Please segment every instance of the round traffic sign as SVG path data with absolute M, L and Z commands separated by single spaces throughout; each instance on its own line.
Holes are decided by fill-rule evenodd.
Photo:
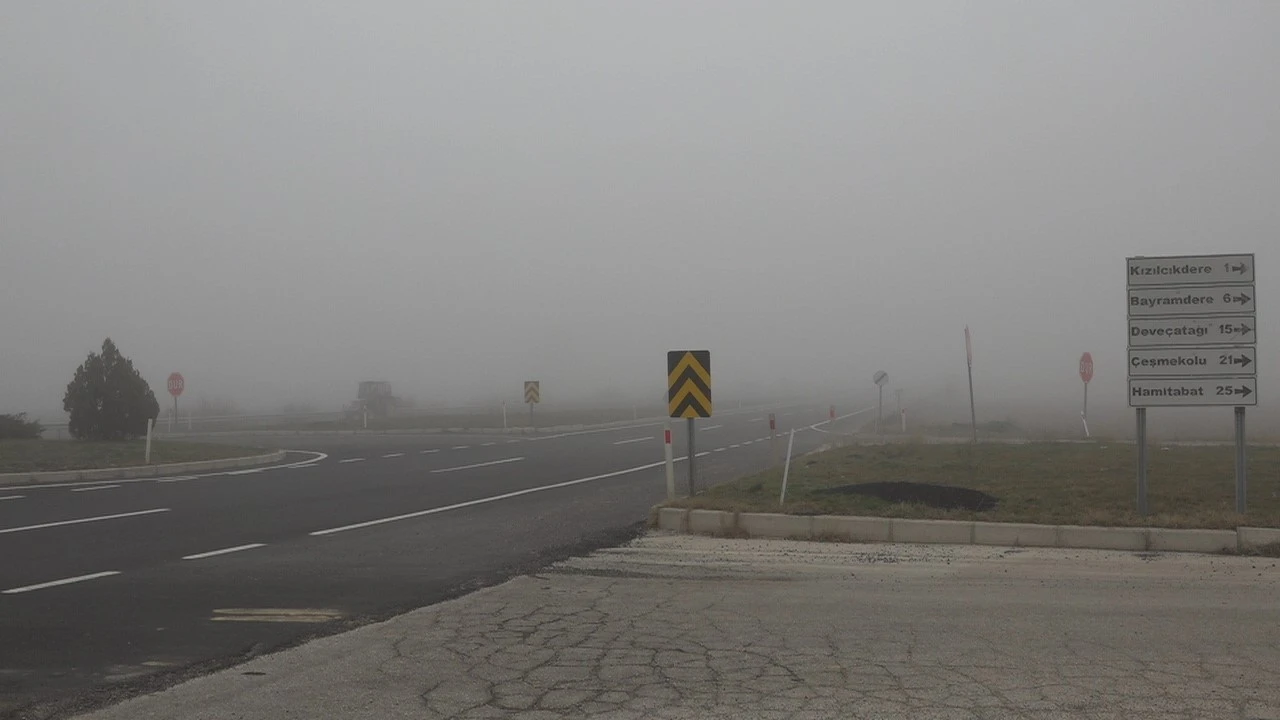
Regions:
M 1083 382 L 1087 383 L 1092 380 L 1094 372 L 1094 365 L 1092 357 L 1088 351 L 1082 354 L 1079 363 L 1079 373 Z
M 877 371 L 873 377 L 873 380 L 876 385 L 883 386 L 887 382 L 888 376 L 886 372 L 882 371 Z
M 182 394 L 185 387 L 185 381 L 183 376 L 178 371 L 170 374 L 167 381 L 167 387 L 169 394 L 176 398 Z

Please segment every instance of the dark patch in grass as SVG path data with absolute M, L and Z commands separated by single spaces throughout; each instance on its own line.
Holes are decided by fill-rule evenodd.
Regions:
M 965 510 L 979 512 L 993 510 L 998 506 L 998 499 L 983 492 L 966 488 L 931 484 L 907 482 L 874 482 L 821 488 L 813 491 L 814 495 L 837 494 L 856 494 L 874 497 L 893 503 L 919 504 L 935 508 Z

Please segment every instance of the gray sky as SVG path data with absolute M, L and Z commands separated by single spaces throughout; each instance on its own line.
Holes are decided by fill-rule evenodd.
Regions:
M 157 2 L 0 4 L 0 399 L 0 412 L 56 410 L 73 369 L 110 334 L 160 393 L 169 370 L 182 370 L 192 396 L 225 397 L 262 410 L 296 399 L 331 405 L 353 398 L 357 379 L 383 378 L 423 399 L 449 403 L 518 393 L 520 380 L 542 378 L 547 399 L 607 391 L 661 394 L 666 349 L 711 348 L 717 388 L 794 386 L 861 389 L 881 367 L 907 389 L 964 376 L 963 325 L 975 331 L 979 399 L 993 403 L 1076 396 L 1078 353 L 1091 350 L 1098 366 L 1094 397 L 1124 405 L 1125 255 L 1255 251 L 1260 269 L 1264 405 L 1280 387 L 1279 293 L 1268 291 L 1280 273 L 1280 4 L 1269 2 L 536 2 Z

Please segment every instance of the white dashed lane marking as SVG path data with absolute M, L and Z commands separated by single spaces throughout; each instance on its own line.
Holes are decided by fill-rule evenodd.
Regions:
M 48 528 L 80 524 L 147 515 L 158 513 L 170 512 L 171 508 L 158 508 L 148 510 L 91 517 L 45 523 L 34 525 L 0 529 L 0 534 L 8 534 Z
M 195 560 L 200 559 L 233 553 L 266 546 L 264 543 L 253 543 L 227 548 L 185 556 L 184 555 L 183 560 Z
M 499 460 L 455 467 L 432 470 L 431 473 L 436 474 L 454 472 L 505 464 L 523 461 L 525 457 L 516 457 Z
M 341 464 L 360 462 L 364 461 L 364 458 L 347 458 L 337 461 Z
M 102 485 L 77 488 L 72 488 L 70 492 L 89 492 L 108 489 L 118 488 L 121 486 L 117 484 L 111 484 L 107 485 Z
M 17 594 L 81 582 L 120 574 L 120 571 L 107 571 L 63 579 L 32 585 L 19 587 L 0 591 L 4 594 Z
M 390 453 L 382 456 L 384 458 L 395 458 L 402 457 L 405 453 Z

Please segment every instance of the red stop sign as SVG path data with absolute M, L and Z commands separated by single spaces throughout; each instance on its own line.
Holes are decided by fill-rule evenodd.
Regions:
M 185 381 L 183 376 L 178 371 L 170 374 L 167 380 L 167 387 L 169 394 L 176 398 L 182 394 L 185 387 Z
M 1092 357 L 1088 351 L 1082 354 L 1079 363 L 1079 373 L 1082 381 L 1086 383 L 1090 382 L 1093 377 L 1094 371 L 1094 365 Z

